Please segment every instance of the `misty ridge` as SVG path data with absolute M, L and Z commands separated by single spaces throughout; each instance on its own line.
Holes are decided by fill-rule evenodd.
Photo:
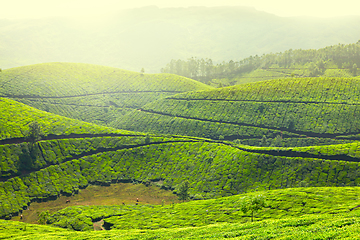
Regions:
M 281 17 L 247 7 L 200 7 L 178 8 L 160 8 L 153 6 L 119 11 L 118 14 L 96 18 L 73 19 L 69 18 L 55 18 L 14 20 L 0 19 L 0 65 L 3 69 L 45 62 L 76 62 L 89 63 L 110 66 L 139 72 L 142 67 L 148 73 L 156 73 L 172 59 L 186 59 L 191 57 L 206 58 L 211 58 L 215 63 L 225 61 L 242 59 L 254 55 L 280 52 L 290 49 L 315 49 L 340 43 L 352 43 L 360 39 L 360 17 L 315 18 L 311 17 Z

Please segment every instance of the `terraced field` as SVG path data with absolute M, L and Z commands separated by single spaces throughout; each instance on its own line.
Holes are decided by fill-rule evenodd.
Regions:
M 359 162 L 358 143 L 342 144 L 325 147 L 291 148 L 259 148 L 206 139 L 177 136 L 148 135 L 103 127 L 61 117 L 57 117 L 57 121 L 65 121 L 71 128 L 62 132 L 52 128 L 54 115 L 31 108 L 11 100 L 2 99 L 3 116 L 14 116 L 6 119 L 7 124 L 12 125 L 12 121 L 18 123 L 19 128 L 26 129 L 28 119 L 40 120 L 46 131 L 41 140 L 34 143 L 24 138 L 15 130 L 8 129 L 7 135 L 11 138 L 4 139 L 0 146 L 1 157 L 0 162 L 1 179 L 0 187 L 1 217 L 9 218 L 24 208 L 32 201 L 42 201 L 55 198 L 62 194 L 72 194 L 91 184 L 110 184 L 114 182 L 148 182 L 161 180 L 163 188 L 177 192 L 180 185 L 186 178 L 190 184 L 189 194 L 193 199 L 211 198 L 236 194 L 256 189 L 273 189 L 303 186 L 355 186 L 359 184 Z M 73 129 L 73 134 L 68 133 Z M 82 131 L 88 131 L 87 135 Z
M 15 100 L 45 111 L 72 118 L 103 125 L 108 125 L 116 119 L 134 109 L 138 109 L 145 104 L 178 93 L 197 90 L 204 90 L 211 89 L 211 87 L 193 80 L 171 74 L 144 74 L 108 67 L 88 64 L 72 63 L 45 63 L 4 70 L 0 75 L 0 96 Z
M 265 81 L 212 90 L 179 94 L 146 105 L 139 111 L 135 111 L 114 122 L 112 126 L 116 127 L 120 126 L 124 129 L 147 132 L 185 135 L 210 138 L 214 139 L 243 140 L 242 143 L 263 146 L 297 146 L 316 145 L 348 142 L 349 138 L 358 139 L 356 135 L 360 132 L 359 113 L 359 98 L 360 88 L 359 80 L 354 78 L 311 78 L 297 79 L 285 79 Z
M 166 79 L 166 75 L 145 75 L 92 65 L 52 63 L 8 70 L 0 74 L 1 93 L 0 106 L 2 113 L 0 120 L 0 218 L 10 219 L 19 214 L 33 202 L 51 201 L 62 195 L 70 196 L 91 185 L 110 185 L 114 183 L 138 183 L 151 184 L 178 194 L 186 179 L 189 184 L 188 193 L 192 202 L 171 205 L 79 206 L 66 208 L 48 217 L 46 221 L 54 226 L 37 226 L 0 220 L 0 238 L 26 239 L 81 238 L 99 239 L 110 238 L 134 239 L 171 238 L 238 238 L 242 239 L 272 237 L 305 239 L 317 233 L 318 238 L 351 238 L 359 233 L 358 212 L 348 210 L 358 205 L 360 174 L 359 80 L 354 78 L 317 78 L 272 80 L 218 89 L 213 89 L 187 79 Z M 241 200 L 258 194 L 266 196 L 267 206 L 255 215 L 256 222 L 250 223 L 250 215 L 240 212 Z M 95 115 L 114 128 L 81 121 L 43 111 L 18 102 L 14 99 L 30 104 L 55 107 L 52 111 L 69 115 L 74 114 L 95 122 Z M 107 109 L 106 115 L 94 110 L 78 110 L 90 104 L 98 104 L 97 109 Z M 80 233 L 73 230 L 88 231 L 100 224 L 109 231 Z M 29 138 L 32 124 L 39 126 L 38 138 Z M 17 77 L 10 71 L 24 72 Z M 126 104 L 133 106 L 131 111 L 124 108 Z M 116 111 L 124 111 L 124 117 Z M 126 81 L 119 77 L 129 76 Z M 24 90 L 19 86 L 25 82 Z M 124 95 L 138 96 L 133 98 Z

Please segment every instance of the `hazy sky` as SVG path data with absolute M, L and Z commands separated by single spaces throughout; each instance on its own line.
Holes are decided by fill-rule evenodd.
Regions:
M 159 7 L 177 7 L 200 6 L 206 6 L 210 7 L 217 6 L 251 6 L 259 10 L 275 14 L 279 16 L 309 16 L 326 17 L 350 15 L 360 15 L 360 0 L 344 0 L 340 1 L 318 0 L 0 0 L 0 18 L 9 18 L 13 19 L 20 18 L 36 18 L 54 16 L 64 16 L 75 15 L 79 16 L 101 14 L 118 11 L 122 9 L 142 7 L 144 6 L 155 5 Z

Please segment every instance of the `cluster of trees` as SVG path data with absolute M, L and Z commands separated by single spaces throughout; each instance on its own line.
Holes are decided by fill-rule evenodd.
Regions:
M 354 44 L 340 44 L 331 46 L 316 50 L 314 49 L 304 50 L 300 49 L 294 50 L 290 49 L 284 52 L 264 54 L 262 56 L 254 55 L 239 61 L 235 61 L 231 60 L 228 62 L 223 61 L 222 63 L 214 64 L 212 59 L 198 59 L 194 57 L 184 60 L 172 60 L 160 71 L 164 73 L 171 73 L 195 79 L 203 82 L 207 82 L 215 78 L 231 78 L 260 68 L 264 69 L 273 68 L 308 68 L 308 76 L 318 76 L 322 74 L 326 68 L 336 68 L 349 69 L 353 75 L 357 75 L 357 67 L 360 66 L 360 40 Z

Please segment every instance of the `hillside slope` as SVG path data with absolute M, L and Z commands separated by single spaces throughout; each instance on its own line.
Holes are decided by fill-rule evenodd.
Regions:
M 88 64 L 70 63 L 46 63 L 16 68 L 5 70 L 0 73 L 0 96 L 10 98 L 15 100 L 45 111 L 72 118 L 103 125 L 107 125 L 124 114 L 134 109 L 138 109 L 145 104 L 178 93 L 197 90 L 203 90 L 210 89 L 211 87 L 193 80 L 171 74 L 144 74 L 108 67 Z
M 296 143 L 303 140 L 308 141 L 306 137 L 315 138 L 311 145 L 316 145 L 315 140 L 319 143 L 330 143 L 356 135 L 360 133 L 359 113 L 359 106 L 360 80 L 350 78 L 310 78 L 300 79 L 296 78 L 265 81 L 206 91 L 180 94 L 163 99 L 146 105 L 139 111 L 135 111 L 118 120 L 113 126 L 120 126 L 124 129 L 146 132 L 185 135 L 217 139 L 242 140 L 247 139 L 244 143 L 250 144 L 249 139 L 256 139 L 251 144 L 263 146 L 269 146 L 270 143 L 274 142 L 273 146 L 303 146 Z
M 86 123 L 81 125 L 79 121 L 58 117 L 55 124 L 51 120 L 53 115 L 37 110 L 29 111 L 30 107 L 5 99 L 1 105 L 5 116 L 14 116 L 6 119 L 8 125 L 15 121 L 25 129 L 28 121 L 36 120 L 42 124 L 46 133 L 40 141 L 32 142 L 23 138 L 15 131 L 9 131 L 10 136 L 17 137 L 3 140 L 0 144 L 0 217 L 9 218 L 34 201 L 44 201 L 56 198 L 62 194 L 73 194 L 91 184 L 110 184 L 114 182 L 156 182 L 158 186 L 178 192 L 180 186 L 185 180 L 189 181 L 191 197 L 195 199 L 210 198 L 233 195 L 254 190 L 264 190 L 303 186 L 355 186 L 359 184 L 359 160 L 358 143 L 346 144 L 314 148 L 259 148 L 233 144 L 226 142 L 190 137 L 174 136 L 148 135 L 102 127 Z M 63 131 L 54 131 L 50 126 L 55 125 L 66 125 Z

